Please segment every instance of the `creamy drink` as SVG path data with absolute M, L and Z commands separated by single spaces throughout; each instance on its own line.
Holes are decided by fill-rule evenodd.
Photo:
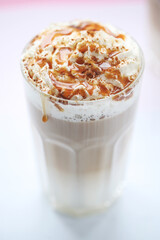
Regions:
M 108 207 L 119 194 L 123 186 L 124 174 L 126 163 L 128 146 L 132 129 L 143 67 L 142 53 L 137 44 L 131 37 L 109 25 L 102 25 L 88 21 L 60 24 L 54 24 L 50 26 L 34 38 L 25 49 L 21 60 L 22 71 L 25 78 L 25 86 L 33 132 L 38 161 L 40 162 L 44 188 L 52 203 L 55 208 L 63 212 L 78 215 L 83 214 Z

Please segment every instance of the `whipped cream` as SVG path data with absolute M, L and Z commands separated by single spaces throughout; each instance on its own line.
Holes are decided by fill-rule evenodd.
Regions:
M 116 29 L 112 26 L 108 25 L 103 25 L 88 21 L 82 22 L 77 21 L 77 22 L 62 24 L 52 24 L 33 39 L 25 50 L 22 56 L 22 68 L 26 78 L 40 90 L 50 95 L 66 99 L 77 100 L 90 100 L 101 99 L 115 94 L 125 89 L 136 79 L 141 67 L 141 58 L 138 46 L 128 35 L 121 31 Z

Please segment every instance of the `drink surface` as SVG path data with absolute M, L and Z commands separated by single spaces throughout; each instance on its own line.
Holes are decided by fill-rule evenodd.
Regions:
M 52 24 L 33 39 L 25 50 L 22 57 L 22 68 L 26 78 L 29 81 L 41 91 L 56 97 L 69 100 L 80 100 L 80 101 L 101 99 L 109 96 L 113 96 L 128 87 L 137 77 L 140 71 L 141 65 L 141 58 L 138 46 L 128 35 L 117 29 L 109 25 L 101 25 L 97 23 L 89 21 L 81 21 L 64 24 Z

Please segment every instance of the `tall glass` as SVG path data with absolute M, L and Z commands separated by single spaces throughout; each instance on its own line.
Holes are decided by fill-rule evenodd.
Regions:
M 133 126 L 136 107 L 144 64 L 142 55 L 141 53 L 142 61 L 141 70 L 136 80 L 127 88 L 120 93 L 100 100 L 86 101 L 77 101 L 60 99 L 41 92 L 31 83 L 24 76 L 25 88 L 29 110 L 38 162 L 40 163 L 44 189 L 55 209 L 73 215 L 79 215 L 101 210 L 109 206 L 120 193 L 123 187 L 124 179 L 124 174 L 126 166 L 128 147 Z

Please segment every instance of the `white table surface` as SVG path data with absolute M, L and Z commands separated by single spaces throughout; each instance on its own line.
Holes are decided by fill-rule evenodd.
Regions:
M 19 7 L 21 8 L 0 9 L 0 123 L 0 240 L 77 240 L 81 239 L 86 240 L 153 240 L 160 240 L 160 78 L 152 71 L 149 47 L 147 41 L 148 35 L 145 29 L 148 29 L 147 14 L 145 5 L 128 5 L 91 6 L 78 6 L 70 7 L 57 5 L 45 6 Z M 107 212 L 97 215 L 84 218 L 76 219 L 59 214 L 52 211 L 48 203 L 42 194 L 36 165 L 33 154 L 31 141 L 28 115 L 24 96 L 22 78 L 19 63 L 20 54 L 25 44 L 36 33 L 53 21 L 62 21 L 77 18 L 89 18 L 104 22 L 110 22 L 126 30 L 137 39 L 145 53 L 146 61 L 146 65 L 140 100 L 138 109 L 130 159 L 127 177 L 127 186 L 123 194 Z

